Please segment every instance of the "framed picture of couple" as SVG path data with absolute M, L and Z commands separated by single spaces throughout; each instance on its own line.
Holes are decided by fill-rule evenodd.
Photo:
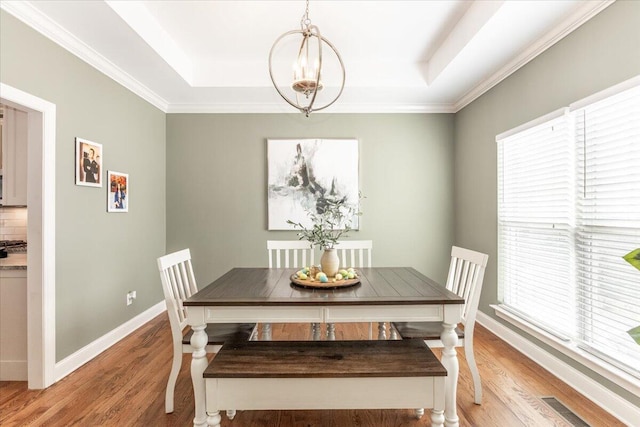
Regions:
M 129 176 L 128 174 L 112 171 L 107 172 L 109 188 L 107 194 L 107 212 L 128 212 L 129 200 Z
M 76 154 L 75 169 L 76 185 L 96 187 L 102 187 L 102 177 L 103 151 L 102 144 L 97 143 L 80 138 L 76 138 Z

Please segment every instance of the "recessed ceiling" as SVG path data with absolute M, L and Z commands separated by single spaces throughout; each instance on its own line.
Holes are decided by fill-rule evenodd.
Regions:
M 330 1 L 310 0 L 309 18 L 335 46 L 344 60 L 347 76 L 343 96 L 326 112 L 456 112 L 610 4 L 603 0 L 513 1 Z M 166 112 L 296 112 L 280 98 L 271 83 L 268 70 L 268 52 L 278 36 L 287 31 L 299 28 L 305 5 L 303 0 L 286 1 L 3 1 L 0 6 Z

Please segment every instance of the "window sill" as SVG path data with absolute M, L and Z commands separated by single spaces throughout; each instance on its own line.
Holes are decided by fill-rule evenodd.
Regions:
M 554 336 L 507 310 L 500 305 L 491 305 L 497 316 L 515 326 L 572 359 L 595 372 L 610 380 L 621 387 L 637 396 L 640 396 L 640 380 L 632 375 L 608 363 L 581 349 L 572 343 L 564 341 Z

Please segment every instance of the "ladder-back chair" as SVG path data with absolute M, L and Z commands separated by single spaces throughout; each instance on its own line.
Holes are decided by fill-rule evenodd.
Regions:
M 446 288 L 465 299 L 461 324 L 465 325 L 463 330 L 456 328 L 458 339 L 456 347 L 464 347 L 465 357 L 472 375 L 474 387 L 474 400 L 475 404 L 481 404 L 482 395 L 481 380 L 475 360 L 473 348 L 473 335 L 478 305 L 488 258 L 486 254 L 454 246 L 451 251 L 451 261 L 447 280 Z M 441 322 L 393 322 L 392 326 L 403 339 L 419 338 L 424 340 L 429 347 L 434 348 L 444 347 L 440 338 L 442 327 Z
M 173 412 L 174 404 L 174 393 L 176 382 L 182 362 L 182 353 L 192 353 L 193 349 L 189 341 L 194 332 L 188 327 L 185 307 L 182 302 L 198 291 L 192 267 L 190 249 L 185 249 L 161 257 L 157 259 L 171 329 L 173 348 L 173 361 L 167 384 L 165 395 L 165 410 L 167 414 Z M 208 324 L 205 330 L 208 336 L 207 353 L 217 353 L 224 343 L 234 340 L 251 340 L 255 324 Z M 229 418 L 233 418 L 233 411 L 228 411 Z

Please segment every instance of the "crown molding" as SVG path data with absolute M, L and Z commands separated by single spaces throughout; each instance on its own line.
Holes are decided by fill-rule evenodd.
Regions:
M 284 103 L 278 103 L 221 105 L 217 104 L 170 104 L 166 112 L 170 114 L 174 113 L 233 114 L 301 114 L 295 109 Z M 341 104 L 335 103 L 330 109 L 317 111 L 312 114 L 379 114 L 444 113 L 455 113 L 454 105 L 450 104 L 417 105 L 403 104 L 392 105 L 376 104 Z
M 85 43 L 67 31 L 37 9 L 28 2 L 11 0 L 0 2 L 1 8 L 51 40 L 96 69 L 164 112 L 168 109 L 168 102 L 100 54 Z
M 585 1 L 583 6 L 564 20 L 551 31 L 531 45 L 517 57 L 487 79 L 482 82 L 464 95 L 454 105 L 454 112 L 458 112 L 532 60 L 606 8 L 615 2 L 615 0 Z

